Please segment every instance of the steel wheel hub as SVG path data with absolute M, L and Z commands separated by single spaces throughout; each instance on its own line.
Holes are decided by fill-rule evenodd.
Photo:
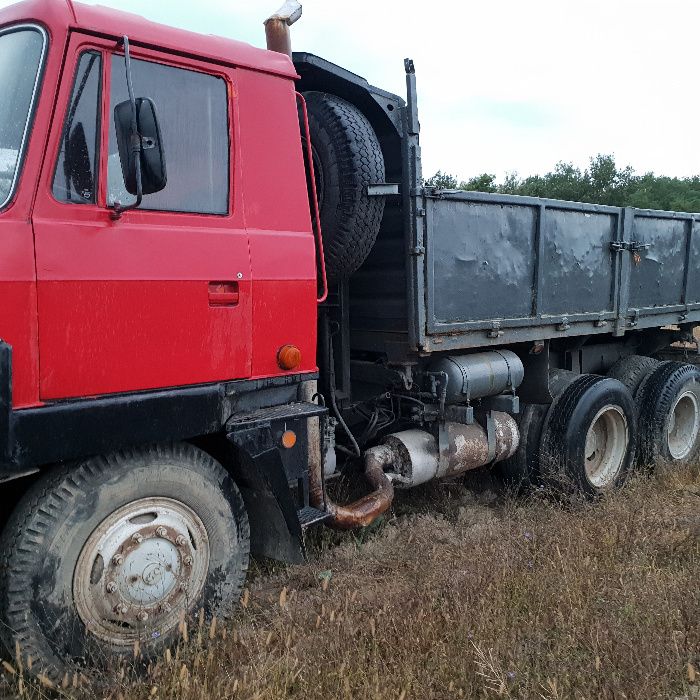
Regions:
M 629 436 L 626 418 L 619 407 L 609 404 L 598 411 L 588 430 L 585 445 L 585 465 L 586 475 L 591 484 L 599 489 L 612 485 L 621 470 L 626 455 Z
M 147 625 L 153 636 L 161 636 L 176 627 L 182 614 L 197 600 L 206 580 L 209 562 L 209 543 L 206 530 L 201 520 L 193 510 L 181 502 L 166 498 L 144 498 L 121 507 L 105 519 L 89 537 L 79 556 L 73 578 L 73 592 L 77 612 L 89 631 L 101 639 L 117 645 L 129 645 L 141 637 Z
M 667 439 L 669 451 L 673 459 L 682 459 L 688 456 L 692 450 L 696 442 L 700 428 L 700 409 L 697 396 L 693 391 L 686 391 L 679 396 L 670 414 L 667 430 Z

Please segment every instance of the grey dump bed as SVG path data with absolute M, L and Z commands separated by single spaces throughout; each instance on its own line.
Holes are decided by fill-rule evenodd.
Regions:
M 381 352 L 398 361 L 408 354 L 504 345 L 546 339 L 597 334 L 623 335 L 631 330 L 700 322 L 700 215 L 635 209 L 486 193 L 438 190 L 422 187 L 415 81 L 411 62 L 407 62 L 408 96 L 401 135 L 403 155 L 402 197 L 389 198 L 379 239 L 367 261 L 350 281 L 351 345 L 355 350 Z
M 387 251 L 384 260 L 369 261 L 363 285 L 375 288 L 373 305 L 366 298 L 355 305 L 355 327 L 364 329 L 355 335 L 361 343 L 406 342 L 410 348 L 426 351 L 480 347 L 576 335 L 603 333 L 622 335 L 627 331 L 700 320 L 700 233 L 697 215 L 604 206 L 473 192 L 424 190 L 414 198 L 415 221 L 400 283 L 406 285 L 407 302 L 402 315 L 392 295 L 392 264 Z
M 556 201 L 461 192 L 446 192 L 424 197 L 423 239 L 425 265 L 416 267 L 416 281 L 423 286 L 426 341 L 431 342 L 448 335 L 462 347 L 485 344 L 489 339 L 507 342 L 611 331 L 621 335 L 626 329 L 666 325 L 692 320 L 700 308 L 700 243 L 693 215 L 608 207 Z

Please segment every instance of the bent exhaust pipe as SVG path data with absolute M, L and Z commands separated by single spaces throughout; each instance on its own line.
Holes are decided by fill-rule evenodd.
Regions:
M 302 7 L 298 0 L 287 0 L 281 8 L 264 22 L 265 28 L 267 48 L 268 50 L 292 56 L 291 39 L 289 27 L 301 17 L 302 13 Z
M 349 529 L 367 526 L 389 509 L 393 501 L 394 491 L 392 483 L 384 472 L 384 467 L 391 465 L 393 457 L 392 450 L 383 444 L 369 449 L 365 453 L 365 465 L 364 476 L 373 489 L 370 493 L 350 504 L 344 505 L 336 504 L 325 496 L 322 481 L 312 475 L 310 481 L 310 502 L 316 507 L 330 513 L 328 524 L 338 529 Z M 319 467 L 315 474 L 322 474 L 322 466 Z
M 323 461 L 321 451 L 320 422 L 318 417 L 308 419 L 309 500 L 312 506 L 330 514 L 327 524 L 338 529 L 348 529 L 367 526 L 391 507 L 394 495 L 394 487 L 388 476 L 384 472 L 384 467 L 392 465 L 393 453 L 389 447 L 382 445 L 371 448 L 365 452 L 365 464 L 364 475 L 373 490 L 368 494 L 348 505 L 336 504 L 328 498 L 324 488 Z M 311 402 L 316 392 L 317 385 L 314 380 L 302 384 L 302 400 Z

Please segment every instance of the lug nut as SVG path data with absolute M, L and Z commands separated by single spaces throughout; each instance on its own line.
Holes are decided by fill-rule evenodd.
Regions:
M 137 618 L 140 622 L 144 622 L 148 620 L 148 613 L 144 611 L 140 611 L 137 615 Z
M 143 540 L 143 536 L 139 533 L 134 533 L 134 536 L 133 534 L 131 540 L 137 544 L 141 544 Z
M 167 536 L 167 532 L 166 528 L 161 526 L 156 529 L 156 535 L 161 538 L 166 538 Z
M 186 544 L 187 540 L 185 536 L 181 534 L 179 535 L 178 535 L 175 541 L 176 545 L 180 547 L 184 546 Z
M 115 554 L 112 559 L 112 563 L 116 566 L 122 565 L 123 561 L 123 556 L 120 554 Z
M 107 593 L 114 594 L 117 590 L 117 585 L 115 582 L 111 581 L 107 583 L 106 589 Z
M 114 607 L 114 611 L 115 613 L 124 615 L 128 612 L 128 608 L 124 603 L 120 603 Z
M 186 567 L 191 567 L 193 563 L 193 559 L 191 555 L 190 557 L 189 555 L 185 557 L 183 561 Z

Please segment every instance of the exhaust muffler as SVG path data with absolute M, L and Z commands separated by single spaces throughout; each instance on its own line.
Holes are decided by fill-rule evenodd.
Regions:
M 506 459 L 514 454 L 519 444 L 519 431 L 516 421 L 508 413 L 493 411 L 491 415 L 492 426 L 490 431 L 477 423 L 467 424 L 448 422 L 444 426 L 445 443 L 441 449 L 434 435 L 423 430 L 411 429 L 389 435 L 384 438 L 382 446 L 390 448 L 391 454 L 389 458 L 393 471 L 389 476 L 397 487 L 410 488 L 434 479 L 454 477 L 464 472 Z

